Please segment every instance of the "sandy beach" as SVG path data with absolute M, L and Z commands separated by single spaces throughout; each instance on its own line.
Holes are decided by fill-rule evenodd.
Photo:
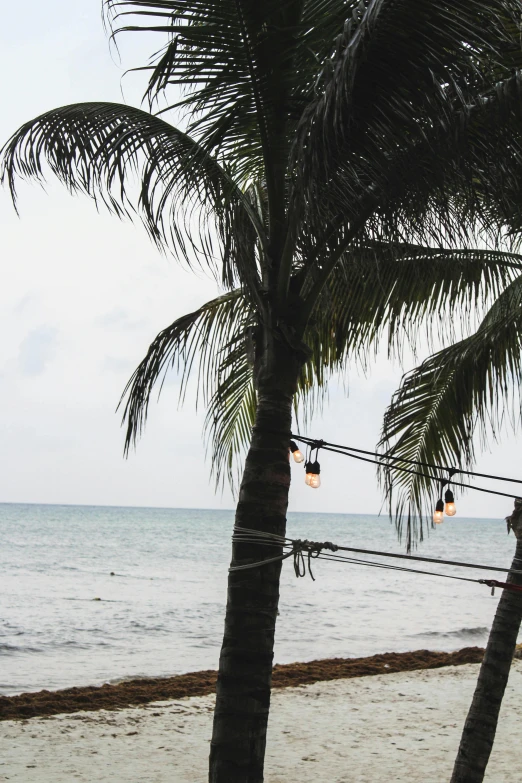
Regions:
M 449 779 L 462 726 L 476 681 L 478 664 L 334 680 L 278 689 L 273 694 L 265 777 L 267 783 L 327 781 L 331 783 L 361 783 L 392 780 L 413 783 L 440 783 Z M 209 695 L 156 702 L 130 708 L 48 716 L 0 723 L 0 781 L 63 783 L 71 781 L 110 783 L 193 783 L 205 781 L 214 696 Z M 487 783 L 520 783 L 520 730 L 522 715 L 522 661 L 514 661 L 501 713 L 496 741 L 486 777 Z

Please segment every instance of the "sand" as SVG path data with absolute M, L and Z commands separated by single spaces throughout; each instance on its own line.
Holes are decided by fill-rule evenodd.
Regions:
M 477 677 L 478 664 L 334 680 L 274 690 L 266 762 L 266 783 L 323 783 L 359 783 L 389 781 L 416 783 L 441 783 L 449 780 L 460 733 Z M 0 780 L 24 783 L 69 783 L 76 780 L 86 783 L 200 783 L 205 781 L 214 697 L 210 695 L 163 701 L 112 711 L 104 710 L 0 722 Z M 515 660 L 504 700 L 496 740 L 486 778 L 487 783 L 520 783 L 522 777 L 520 758 L 520 739 L 522 723 L 522 661 Z

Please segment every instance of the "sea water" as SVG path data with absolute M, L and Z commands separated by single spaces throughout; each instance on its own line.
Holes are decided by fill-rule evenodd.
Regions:
M 233 512 L 213 510 L 0 504 L 0 694 L 7 695 L 27 691 L 112 682 L 139 676 L 162 676 L 217 667 L 223 628 Z M 499 596 L 480 584 L 329 561 L 313 561 L 314 578 L 296 579 L 291 559 L 283 564 L 280 609 L 276 633 L 275 661 L 280 663 L 338 656 L 347 657 L 424 648 L 447 651 L 471 645 L 485 645 Z M 453 518 L 437 528 L 416 550 L 417 555 L 509 567 L 514 552 L 515 538 L 507 535 L 504 521 Z M 287 535 L 352 546 L 404 553 L 394 528 L 384 516 L 290 513 Z M 503 573 L 466 572 L 452 567 L 434 567 L 446 574 L 503 579 Z M 426 563 L 405 563 L 412 568 L 432 570 Z

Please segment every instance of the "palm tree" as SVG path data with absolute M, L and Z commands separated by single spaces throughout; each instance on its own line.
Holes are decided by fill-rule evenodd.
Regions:
M 170 365 L 182 366 L 185 381 L 196 360 L 201 392 L 209 405 L 206 425 L 218 478 L 234 474 L 234 455 L 247 448 L 236 514 L 238 527 L 284 535 L 290 477 L 288 450 L 293 405 L 299 398 L 312 405 L 330 375 L 356 355 L 367 356 L 368 346 L 387 330 L 391 350 L 422 317 L 442 312 L 449 300 L 468 306 L 502 290 L 519 260 L 510 232 L 518 231 L 522 149 L 518 118 L 521 55 L 518 31 L 520 2 L 513 0 L 442 2 L 438 0 L 136 0 L 107 0 L 107 9 L 121 30 L 157 31 L 167 40 L 151 64 L 147 93 L 151 112 L 123 105 L 86 103 L 57 108 L 21 126 L 4 148 L 4 175 L 14 195 L 16 177 L 43 178 L 48 167 L 72 191 L 86 193 L 118 214 L 140 215 L 154 241 L 188 263 L 211 268 L 225 291 L 222 296 L 174 322 L 155 339 L 126 390 L 127 449 L 143 428 L 153 385 Z M 210 760 L 212 783 L 262 782 L 281 563 L 279 550 L 242 542 L 233 545 L 232 564 L 251 567 L 230 573 Z M 160 115 L 169 110 L 183 112 L 183 129 L 172 126 Z M 164 108 L 153 115 L 152 107 L 165 98 Z M 481 250 L 480 238 L 489 241 L 488 250 Z
M 504 589 L 498 604 L 484 656 L 471 706 L 466 719 L 450 783 L 479 783 L 483 781 L 495 737 L 501 704 L 508 680 L 522 618 L 522 593 Z M 513 512 L 506 520 L 508 524 L 508 531 L 513 530 L 516 537 L 516 549 L 511 568 L 519 570 L 522 557 L 522 501 L 516 500 Z M 507 580 L 521 587 L 522 581 L 519 574 L 510 574 Z
M 497 438 L 503 422 L 511 420 L 515 426 L 520 417 L 520 391 L 522 380 L 522 276 L 518 275 L 497 297 L 474 333 L 435 354 L 405 376 L 385 415 L 382 444 L 395 456 L 470 470 L 474 466 L 476 442 L 487 445 L 489 435 Z M 500 708 L 507 683 L 522 619 L 522 593 L 504 590 L 496 611 L 472 703 L 465 724 L 451 783 L 482 783 L 493 745 Z M 423 511 L 434 499 L 437 488 L 429 479 L 418 475 L 386 476 L 388 490 L 398 517 L 406 516 L 422 524 Z M 522 558 L 522 501 L 516 499 L 514 511 L 507 519 L 509 532 L 513 530 L 516 537 L 516 548 L 511 568 L 518 572 L 509 574 L 508 581 L 521 586 L 520 565 Z M 441 478 L 450 475 L 443 472 Z

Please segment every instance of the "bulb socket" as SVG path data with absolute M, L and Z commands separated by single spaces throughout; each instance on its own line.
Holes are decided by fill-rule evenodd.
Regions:
M 311 464 L 311 468 L 310 472 L 316 475 L 319 475 L 321 471 L 320 470 L 320 465 L 318 461 L 316 461 Z
M 289 448 L 292 453 L 293 453 L 299 450 L 299 449 L 295 441 L 291 440 L 290 441 Z
M 439 499 L 437 502 L 435 511 L 438 512 L 444 512 L 444 503 L 442 499 Z
M 449 489 L 447 490 L 446 490 L 444 498 L 446 504 L 447 503 L 454 503 L 454 496 L 453 492 Z

